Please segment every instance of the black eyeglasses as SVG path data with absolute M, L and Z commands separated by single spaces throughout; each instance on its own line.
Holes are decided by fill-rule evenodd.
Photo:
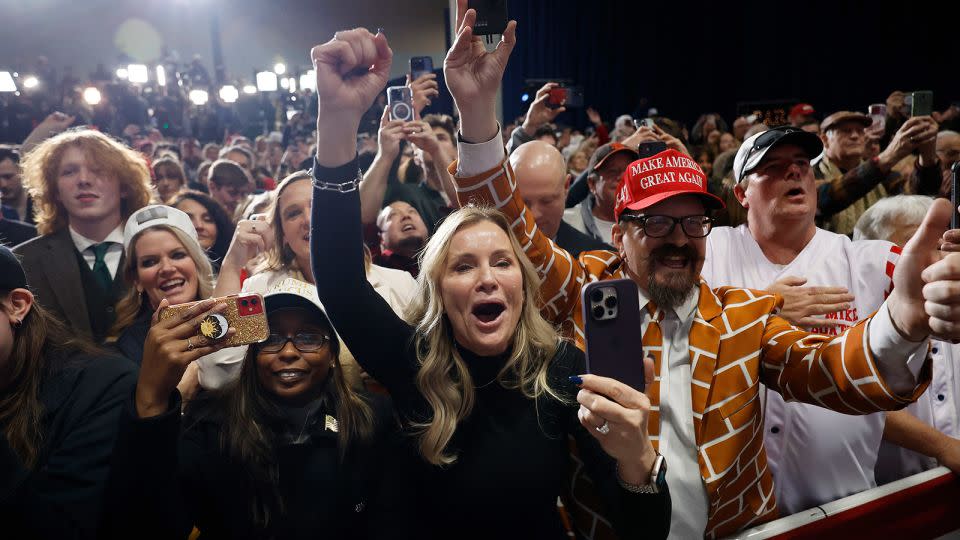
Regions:
M 305 333 L 296 335 L 292 337 L 271 333 L 265 341 L 260 345 L 260 352 L 273 353 L 280 352 L 285 346 L 288 341 L 293 342 L 294 347 L 301 352 L 315 352 L 321 349 L 332 339 L 328 335 Z
M 694 215 L 679 217 L 660 215 L 623 215 L 621 219 L 635 221 L 641 228 L 646 236 L 657 238 L 665 237 L 672 234 L 676 225 L 680 224 L 683 231 L 690 238 L 702 238 L 708 235 L 712 229 L 713 218 L 705 215 Z

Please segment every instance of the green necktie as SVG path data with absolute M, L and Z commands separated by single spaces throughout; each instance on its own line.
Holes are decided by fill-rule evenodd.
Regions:
M 103 242 L 94 245 L 89 248 L 93 250 L 95 255 L 95 262 L 92 270 L 96 280 L 104 292 L 108 292 L 112 289 L 113 279 L 107 266 L 105 260 L 105 255 L 107 251 L 115 242 Z

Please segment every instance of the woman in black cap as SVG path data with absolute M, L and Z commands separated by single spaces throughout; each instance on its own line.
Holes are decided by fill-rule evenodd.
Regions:
M 0 521 L 4 538 L 94 538 L 101 499 L 117 429 L 117 417 L 123 401 L 130 395 L 135 379 L 135 365 L 122 358 L 109 356 L 91 344 L 77 339 L 35 302 L 19 262 L 7 248 L 0 246 Z
M 148 336 L 136 392 L 124 409 L 107 498 L 108 509 L 100 535 L 111 538 L 186 538 L 194 526 L 207 538 L 365 538 L 378 535 L 374 527 L 396 527 L 396 520 L 384 519 L 381 508 L 381 473 L 391 452 L 385 451 L 394 424 L 387 399 L 361 396 L 348 387 L 338 364 L 339 342 L 318 300 L 313 285 L 287 278 L 264 296 L 270 331 L 267 341 L 249 346 L 237 381 L 190 402 L 181 418 L 180 396 L 175 387 L 189 363 L 222 347 L 222 342 L 211 344 L 196 333 L 200 320 L 221 308 L 214 300 L 202 302 L 181 317 L 155 322 Z

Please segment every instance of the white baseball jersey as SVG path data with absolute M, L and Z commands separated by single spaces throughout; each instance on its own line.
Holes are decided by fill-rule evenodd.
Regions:
M 820 407 L 799 403 L 786 403 L 778 393 L 765 391 L 765 423 L 764 442 L 774 479 L 777 502 L 782 514 L 791 514 L 876 486 L 874 471 L 884 427 L 884 415 L 879 413 L 863 416 L 853 416 L 836 413 Z M 745 225 L 736 228 L 716 227 L 707 238 L 706 258 L 702 275 L 711 287 L 732 286 L 763 289 L 786 275 L 807 278 L 806 286 L 844 286 L 856 297 L 851 309 L 827 315 L 826 318 L 840 320 L 841 326 L 806 328 L 820 333 L 835 335 L 876 311 L 892 288 L 892 275 L 900 250 L 893 243 L 882 241 L 851 241 L 848 237 L 817 228 L 814 237 L 789 265 L 774 264 L 767 259 Z
M 933 372 L 931 383 L 926 392 L 915 402 L 903 409 L 947 436 L 960 439 L 960 346 L 937 340 L 931 340 L 931 351 Z M 882 485 L 935 467 L 938 463 L 935 459 L 884 441 L 881 446 L 875 471 L 877 483 Z

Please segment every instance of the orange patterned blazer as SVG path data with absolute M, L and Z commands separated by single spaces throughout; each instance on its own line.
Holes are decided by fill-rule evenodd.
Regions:
M 760 383 L 780 393 L 787 401 L 802 401 L 852 415 L 899 409 L 917 399 L 931 379 L 929 358 L 921 373 L 921 382 L 910 397 L 898 396 L 883 383 L 867 344 L 866 319 L 837 337 L 806 333 L 776 315 L 783 299 L 768 292 L 726 287 L 713 290 L 701 280 L 699 302 L 689 337 L 692 380 L 692 410 L 700 470 L 709 498 L 707 537 L 721 537 L 778 517 L 772 479 L 763 444 L 763 420 L 759 395 Z M 477 176 L 457 179 L 460 204 L 471 203 L 496 207 L 511 220 L 513 233 L 541 275 L 542 314 L 583 347 L 583 325 L 579 291 L 586 282 L 625 277 L 618 254 L 607 251 L 584 252 L 576 260 L 539 231 L 533 217 L 518 194 L 512 169 L 506 160 L 497 168 Z M 648 429 L 655 448 L 659 441 L 659 376 L 646 392 L 653 405 Z M 456 162 L 449 169 L 455 173 Z

